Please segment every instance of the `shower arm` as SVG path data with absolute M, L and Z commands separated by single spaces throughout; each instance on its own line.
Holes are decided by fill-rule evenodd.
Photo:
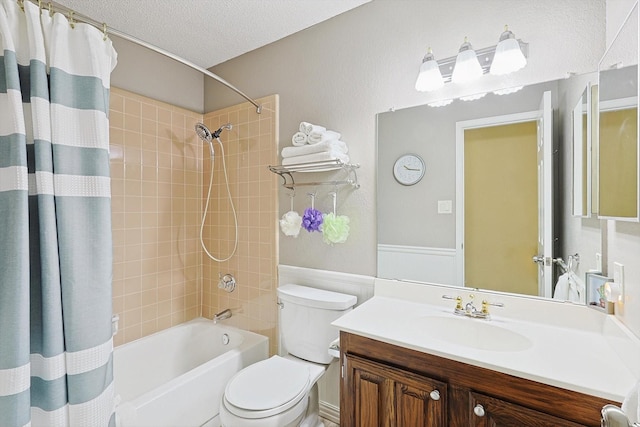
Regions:
M 206 69 L 195 64 L 185 59 L 163 49 L 123 32 L 96 21 L 84 15 L 78 13 L 56 2 L 52 2 L 54 9 L 67 13 L 73 12 L 73 17 L 76 21 L 80 21 L 86 23 L 102 30 L 105 34 L 109 33 L 139 45 L 181 63 L 210 77 L 232 90 L 255 106 L 257 114 L 261 114 L 262 110 L 262 106 L 233 85 L 222 78 Z

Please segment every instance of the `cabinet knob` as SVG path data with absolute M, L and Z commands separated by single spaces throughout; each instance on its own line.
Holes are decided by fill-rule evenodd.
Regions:
M 440 399 L 440 394 L 438 390 L 432 390 L 434 391 L 430 392 L 430 398 L 435 401 L 441 400 Z
M 473 410 L 475 415 L 479 417 L 484 417 L 485 413 L 484 407 L 480 404 L 477 404 L 474 408 Z

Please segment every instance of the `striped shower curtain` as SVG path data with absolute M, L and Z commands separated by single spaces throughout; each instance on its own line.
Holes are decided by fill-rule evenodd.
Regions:
M 110 40 L 105 40 L 101 31 L 86 24 L 71 25 L 62 14 L 53 15 L 27 0 L 22 5 L 14 0 L 0 0 L 0 378 L 0 426 L 115 426 L 112 365 L 111 298 L 112 260 L 108 126 L 110 74 L 117 61 Z

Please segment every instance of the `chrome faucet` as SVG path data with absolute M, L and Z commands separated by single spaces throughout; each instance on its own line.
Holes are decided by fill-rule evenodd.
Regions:
M 488 320 L 490 319 L 489 306 L 503 307 L 505 305 L 501 303 L 491 303 L 485 300 L 482 301 L 481 309 L 479 309 L 473 304 L 474 294 L 469 295 L 470 300 L 463 308 L 462 303 L 462 299 L 460 296 L 454 297 L 447 295 L 443 295 L 442 298 L 447 299 L 453 299 L 456 301 L 456 305 L 454 309 L 454 314 L 464 316 Z
M 227 319 L 231 317 L 232 317 L 232 313 L 230 309 L 226 309 L 216 314 L 215 314 L 212 319 L 214 323 L 217 323 L 218 321 Z

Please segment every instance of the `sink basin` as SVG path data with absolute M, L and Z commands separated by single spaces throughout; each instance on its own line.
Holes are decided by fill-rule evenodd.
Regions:
M 522 351 L 531 347 L 533 343 L 530 339 L 521 334 L 493 324 L 489 321 L 456 316 L 452 314 L 451 316 L 427 316 L 421 317 L 420 325 L 423 329 L 425 336 L 461 346 L 482 350 L 506 352 L 513 351 Z

